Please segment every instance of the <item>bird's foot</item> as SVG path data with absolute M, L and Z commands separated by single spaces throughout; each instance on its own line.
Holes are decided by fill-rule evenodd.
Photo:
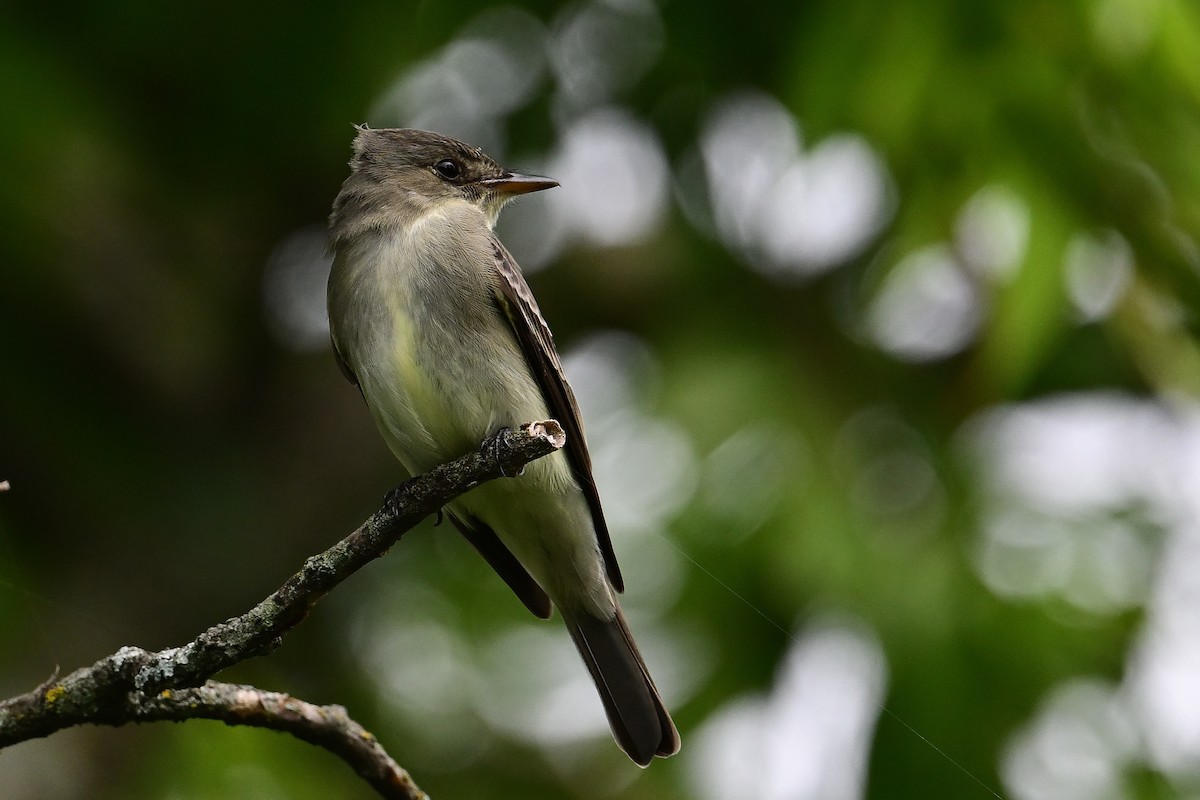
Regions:
M 517 472 L 510 474 L 504 466 L 507 447 L 506 439 L 511 433 L 511 428 L 506 426 L 498 429 L 495 434 L 487 439 L 484 443 L 481 452 L 484 456 L 496 462 L 498 466 L 502 477 L 509 477 L 520 476 L 525 472 L 522 466 Z
M 406 487 L 406 484 L 402 484 L 387 491 L 384 497 L 384 506 L 388 508 L 395 509 L 401 508 L 403 505 L 402 495 Z

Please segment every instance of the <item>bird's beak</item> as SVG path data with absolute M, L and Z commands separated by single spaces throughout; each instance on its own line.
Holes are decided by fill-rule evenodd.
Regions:
M 552 179 L 544 177 L 508 172 L 496 177 L 483 179 L 478 181 L 479 185 L 491 189 L 504 196 L 513 196 L 553 188 L 559 186 L 558 182 Z

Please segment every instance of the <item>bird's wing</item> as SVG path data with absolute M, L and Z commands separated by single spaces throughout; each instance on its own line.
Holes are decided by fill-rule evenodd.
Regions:
M 501 291 L 495 300 L 513 329 L 531 372 L 538 384 L 551 415 L 561 423 L 567 435 L 566 454 L 573 473 L 585 496 L 591 513 L 598 544 L 604 560 L 608 577 L 615 590 L 622 593 L 624 586 L 598 496 L 576 399 L 566 380 L 550 331 L 516 262 L 496 237 L 492 235 L 491 242 Z
M 339 347 L 335 322 L 346 319 L 349 299 L 347 292 L 336 290 L 344 284 L 338 280 L 339 275 L 343 275 L 347 269 L 344 247 L 338 246 L 335 250 L 331 268 L 327 300 L 328 306 L 327 310 L 329 321 L 329 334 L 335 360 L 339 369 L 349 382 L 362 390 L 356 375 Z
M 357 377 L 341 353 L 331 332 L 330 339 L 334 355 L 338 368 L 350 383 L 355 386 L 360 386 Z
M 455 526 L 532 613 L 541 619 L 548 619 L 552 612 L 552 604 L 547 594 L 525 569 L 490 527 L 474 516 L 460 516 L 454 512 L 446 511 L 447 515 Z

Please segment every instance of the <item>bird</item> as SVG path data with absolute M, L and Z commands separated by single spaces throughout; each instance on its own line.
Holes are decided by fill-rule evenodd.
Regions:
M 548 620 L 556 607 L 597 689 L 617 744 L 639 767 L 679 752 L 680 738 L 626 622 L 617 596 L 625 590 L 593 475 L 579 407 L 567 380 L 551 333 L 518 264 L 493 231 L 502 207 L 517 196 L 558 186 L 555 180 L 506 170 L 478 148 L 434 132 L 400 128 L 372 129 L 362 124 L 355 135 L 349 173 L 334 201 L 329 230 L 333 260 L 326 299 L 334 354 L 343 373 L 360 391 L 385 443 L 406 470 L 415 475 L 466 453 L 499 429 L 549 417 L 558 420 L 568 436 L 564 450 L 530 463 L 521 475 L 480 485 L 448 504 L 444 513 L 535 616 Z

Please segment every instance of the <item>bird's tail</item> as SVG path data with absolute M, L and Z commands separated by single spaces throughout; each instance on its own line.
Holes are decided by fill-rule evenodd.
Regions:
M 564 612 L 564 618 L 570 634 L 598 689 L 615 739 L 623 751 L 637 764 L 646 767 L 655 756 L 667 757 L 675 754 L 681 748 L 679 735 L 658 693 L 618 605 L 614 619 L 602 620 L 585 611 Z

